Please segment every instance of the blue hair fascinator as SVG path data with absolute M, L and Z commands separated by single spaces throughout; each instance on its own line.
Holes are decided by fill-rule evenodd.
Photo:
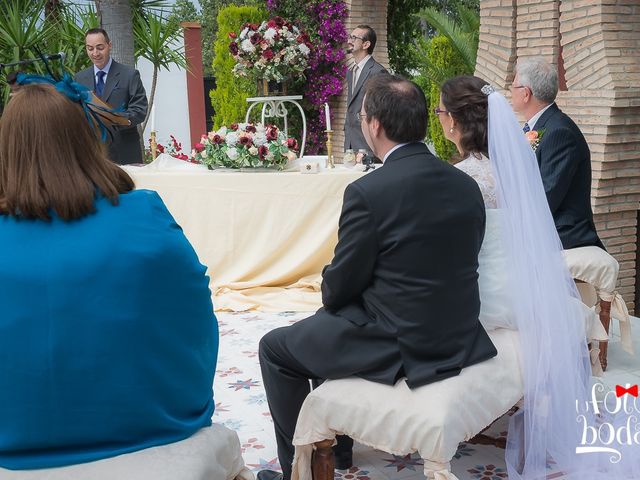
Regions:
M 72 101 L 80 104 L 88 121 L 101 132 L 102 142 L 106 141 L 108 135 L 110 135 L 109 127 L 113 125 L 130 125 L 129 119 L 124 116 L 122 108 L 117 109 L 113 109 L 107 104 L 101 100 L 90 90 L 86 87 L 72 80 L 69 74 L 65 73 L 61 80 L 57 80 L 50 76 L 33 75 L 29 74 L 19 73 L 15 82 L 20 85 L 41 84 L 50 84 L 54 86 L 56 90 L 64 95 Z

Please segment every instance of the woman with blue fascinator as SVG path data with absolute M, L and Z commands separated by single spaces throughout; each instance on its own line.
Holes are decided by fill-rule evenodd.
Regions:
M 218 351 L 218 331 L 204 266 L 155 191 L 137 190 L 128 174 L 107 159 L 106 150 L 100 140 L 105 121 L 118 121 L 118 117 L 93 101 L 90 92 L 67 78 L 58 82 L 47 78 L 18 76 L 20 87 L 9 102 L 0 121 L 0 393 L 0 467 L 17 471 L 83 463 L 183 440 L 210 424 L 214 408 L 212 385 Z

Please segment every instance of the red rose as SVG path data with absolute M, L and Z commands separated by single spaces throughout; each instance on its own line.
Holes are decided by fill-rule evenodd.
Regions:
M 235 42 L 231 42 L 229 45 L 229 49 L 230 53 L 234 56 L 237 56 L 239 49 L 238 51 L 238 46 Z
M 163 145 L 159 144 L 156 145 L 158 152 L 163 153 L 165 149 Z
M 223 139 L 219 134 L 215 134 L 212 139 L 212 142 L 215 144 L 222 144 L 224 140 Z
M 182 153 L 173 155 L 174 157 L 175 158 L 182 160 L 187 160 L 189 158 L 186 154 Z
M 267 27 L 270 28 L 274 28 L 274 30 L 277 26 L 276 22 L 272 19 L 267 22 Z
M 281 17 L 279 16 L 277 16 L 272 19 L 278 27 L 281 27 L 285 25 L 286 24 L 285 20 Z
M 254 33 L 250 38 L 250 40 L 251 44 L 255 46 L 261 42 L 263 38 L 259 33 Z
M 258 148 L 258 153 L 260 160 L 264 160 L 269 151 L 267 146 L 265 145 L 263 145 Z
M 237 34 L 234 32 L 229 32 L 228 37 L 232 39 L 233 39 L 237 38 Z
M 237 131 L 239 127 L 238 124 L 239 123 L 232 123 L 229 128 L 233 131 Z
M 194 145 L 194 149 L 197 151 L 195 152 L 202 152 L 205 148 L 205 146 L 201 143 L 197 143 Z
M 266 137 L 268 141 L 272 141 L 277 140 L 278 133 L 277 128 L 273 126 L 269 126 L 266 130 Z
M 298 148 L 297 140 L 294 138 L 288 138 L 286 142 L 287 147 L 290 149 L 294 150 Z
M 255 133 L 257 131 L 255 126 L 252 124 L 248 124 L 245 129 L 247 133 L 248 132 L 251 133 Z
M 267 49 L 262 52 L 262 56 L 268 60 L 272 59 L 274 56 L 274 54 L 272 50 L 271 49 Z
M 252 141 L 250 137 L 246 136 L 242 136 L 238 138 L 238 143 L 248 148 L 249 147 L 252 145 Z

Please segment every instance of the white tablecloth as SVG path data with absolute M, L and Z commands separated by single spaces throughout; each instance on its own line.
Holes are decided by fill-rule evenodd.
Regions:
M 197 166 L 180 165 L 173 169 L 158 169 L 151 167 L 126 167 L 138 187 L 158 192 L 194 247 L 202 263 L 208 266 L 216 310 L 313 311 L 321 305 L 319 286 L 321 269 L 331 260 L 337 239 L 337 229 L 344 189 L 363 173 L 341 168 L 324 171 L 317 174 L 301 174 L 297 172 L 223 172 L 202 170 Z

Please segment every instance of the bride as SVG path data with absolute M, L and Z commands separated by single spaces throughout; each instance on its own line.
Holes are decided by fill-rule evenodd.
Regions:
M 449 79 L 442 87 L 439 107 L 435 110 L 447 139 L 455 143 L 463 160 L 456 165 L 476 180 L 482 192 L 487 210 L 487 226 L 479 263 L 482 306 L 480 320 L 487 329 L 514 328 L 519 331 L 525 392 L 523 406 L 510 420 L 506 459 L 509 479 L 546 479 L 550 463 L 567 478 L 635 478 L 632 470 L 637 467 L 637 452 L 631 453 L 620 463 L 610 464 L 608 456 L 580 455 L 576 452 L 585 428 L 576 421 L 576 406 L 585 404 L 590 398 L 591 369 L 585 335 L 584 316 L 575 285 L 564 263 L 561 244 L 548 206 L 536 159 L 507 100 L 484 80 L 469 75 Z M 589 426 L 595 425 L 595 419 L 590 415 Z

